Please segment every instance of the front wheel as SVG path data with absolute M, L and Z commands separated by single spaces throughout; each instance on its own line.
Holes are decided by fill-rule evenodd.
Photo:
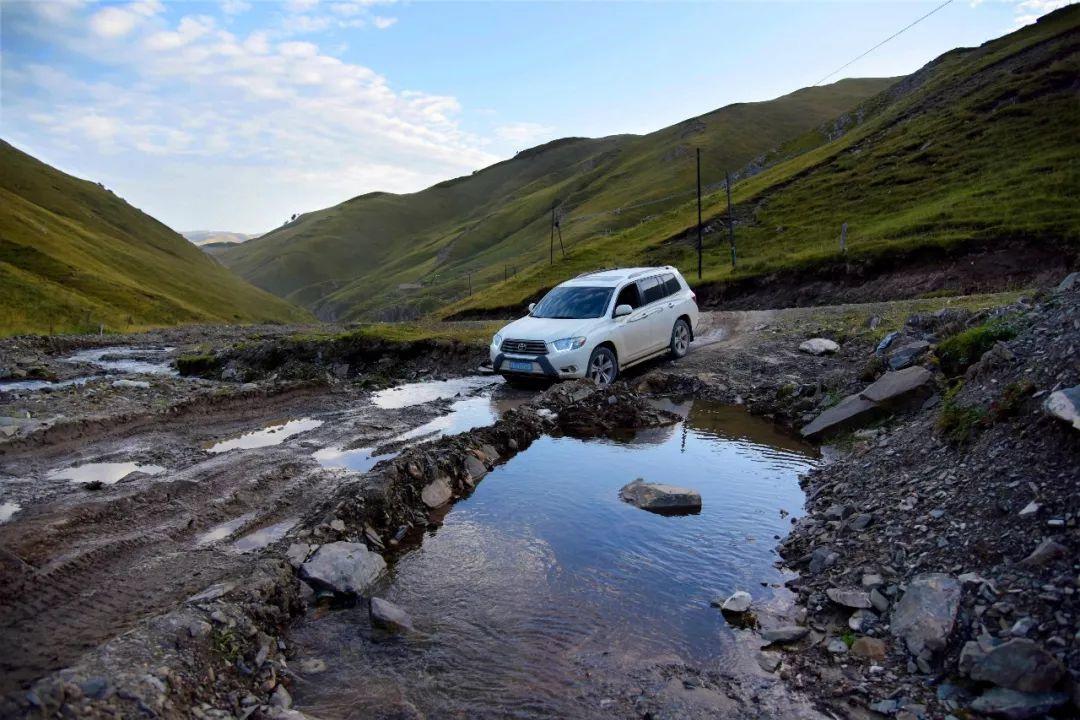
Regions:
M 598 385 L 605 386 L 611 384 L 616 378 L 618 374 L 618 367 L 616 358 L 613 352 L 607 347 L 597 347 L 591 354 L 587 370 L 587 377 L 592 380 Z
M 688 324 L 685 319 L 679 318 L 673 326 L 670 343 L 670 354 L 673 358 L 678 359 L 684 357 L 688 352 L 690 341 L 690 329 Z

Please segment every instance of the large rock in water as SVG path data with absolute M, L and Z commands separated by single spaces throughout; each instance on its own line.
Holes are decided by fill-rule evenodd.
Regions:
M 342 594 L 364 594 L 386 568 L 386 563 L 381 556 L 369 550 L 362 544 L 346 542 L 335 542 L 321 546 L 312 557 L 301 565 L 299 571 L 300 576 L 319 589 L 325 589 Z
M 1070 388 L 1056 391 L 1051 394 L 1044 403 L 1044 410 L 1051 416 L 1071 424 L 1074 429 L 1080 430 L 1080 385 Z
M 372 596 L 370 603 L 370 617 L 373 625 L 395 632 L 408 632 L 413 630 L 413 624 L 411 618 L 404 610 L 389 601 Z
M 643 509 L 663 514 L 674 514 L 695 512 L 700 510 L 702 503 L 700 494 L 694 490 L 665 484 L 647 483 L 639 478 L 623 487 L 618 494 L 622 500 Z
M 430 508 L 437 508 L 442 506 L 449 502 L 452 497 L 452 491 L 448 479 L 444 477 L 439 477 L 424 487 L 421 493 L 422 501 Z
M 801 433 L 805 438 L 813 440 L 824 439 L 850 429 L 856 428 L 869 423 L 880 415 L 882 411 L 877 404 L 856 394 L 845 397 L 835 406 L 824 411 L 810 423 L 802 428 Z
M 932 390 L 933 373 L 920 366 L 916 366 L 893 372 L 887 372 L 883 376 L 863 390 L 859 395 L 863 399 L 883 405 L 893 406 L 904 405 L 913 402 L 921 402 Z
M 991 649 L 975 661 L 970 672 L 971 678 L 1022 692 L 1044 692 L 1052 690 L 1065 675 L 1065 668 L 1057 659 L 1034 641 L 1026 639 L 1013 639 Z
M 834 341 L 824 338 L 812 338 L 800 344 L 799 350 L 803 352 L 817 356 L 836 353 L 839 349 L 839 345 Z
M 904 594 L 893 610 L 891 628 L 893 635 L 903 639 L 909 651 L 917 656 L 925 650 L 936 651 L 943 649 L 954 627 L 961 596 L 961 585 L 955 578 L 943 573 L 926 573 L 915 576 L 910 582 Z

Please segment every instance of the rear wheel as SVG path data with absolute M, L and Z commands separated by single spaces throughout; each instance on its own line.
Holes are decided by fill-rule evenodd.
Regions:
M 614 354 L 608 347 L 597 347 L 591 354 L 587 370 L 587 377 L 599 385 L 608 385 L 614 381 L 618 374 L 618 364 Z
M 672 357 L 676 359 L 684 357 L 688 352 L 690 340 L 690 329 L 688 324 L 684 319 L 680 318 L 676 322 L 673 327 L 670 343 L 670 353 Z

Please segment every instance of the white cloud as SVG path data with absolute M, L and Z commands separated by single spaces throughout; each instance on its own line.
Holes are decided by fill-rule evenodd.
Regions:
M 222 11 L 228 15 L 239 15 L 251 9 L 252 5 L 244 0 L 222 0 Z
M 528 146 L 551 138 L 555 131 L 554 127 L 532 122 L 514 122 L 498 126 L 495 130 L 496 135 L 501 139 L 515 144 Z
M 1071 4 L 1072 0 L 1022 0 L 1016 4 L 1015 11 L 1015 22 L 1019 25 L 1025 25 L 1034 22 L 1040 17 L 1052 11 L 1065 6 Z
M 206 16 L 187 16 L 181 19 L 176 31 L 163 31 L 152 34 L 146 40 L 146 46 L 152 50 L 158 51 L 169 50 L 183 47 L 212 31 L 215 26 L 214 19 Z
M 387 29 L 397 23 L 398 19 L 395 17 L 375 16 L 372 21 L 376 27 L 381 30 Z
M 121 37 L 130 33 L 138 22 L 138 16 L 134 13 L 116 6 L 110 6 L 99 11 L 90 18 L 90 26 L 92 31 L 99 36 L 107 38 Z

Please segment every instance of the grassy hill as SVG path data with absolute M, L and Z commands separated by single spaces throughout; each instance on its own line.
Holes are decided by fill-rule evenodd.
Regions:
M 733 185 L 739 265 L 731 269 L 725 218 L 726 199 L 721 191 L 708 196 L 705 205 L 707 225 L 704 290 L 771 282 L 785 273 L 799 273 L 804 281 L 874 266 L 898 265 L 918 253 L 963 253 L 979 248 L 1015 248 L 1022 264 L 1026 253 L 1055 252 L 1075 265 L 1080 249 L 1080 129 L 1077 100 L 1080 69 L 1080 6 L 1069 6 L 1048 15 L 1036 23 L 977 48 L 952 50 L 824 127 L 789 141 L 767 159 L 780 161 Z M 517 307 L 569 275 L 600 266 L 671 262 L 691 276 L 697 265 L 693 244 L 696 207 L 685 203 L 635 227 L 606 236 L 595 235 L 577 244 L 566 261 L 535 265 L 506 282 L 494 284 L 442 311 L 445 316 L 469 316 Z M 842 223 L 848 223 L 847 254 L 840 255 L 838 240 Z
M 311 318 L 305 311 L 244 282 L 168 227 L 133 207 L 98 184 L 68 176 L 0 140 L 0 288 L 0 334 L 96 330 L 101 324 L 113 331 L 190 322 L 304 321 Z
M 597 139 L 567 138 L 527 150 L 509 160 L 410 195 L 371 193 L 321 211 L 306 214 L 273 232 L 216 254 L 227 266 L 256 285 L 306 307 L 325 319 L 403 319 L 426 313 L 466 296 L 470 284 L 477 289 L 499 284 L 511 269 L 523 270 L 548 258 L 551 207 L 560 206 L 564 239 L 572 256 L 585 239 L 630 228 L 682 203 L 695 192 L 695 148 L 702 148 L 703 181 L 707 186 L 722 181 L 724 169 L 738 169 L 843 113 L 893 83 L 884 79 L 850 79 L 827 86 L 805 89 L 771 101 L 732 105 L 644 136 L 624 135 Z

